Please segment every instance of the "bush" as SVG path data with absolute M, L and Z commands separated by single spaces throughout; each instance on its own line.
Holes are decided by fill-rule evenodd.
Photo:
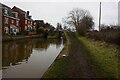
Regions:
M 45 31 L 43 27 L 39 27 L 41 28 L 38 28 L 37 32 L 40 33 L 44 33 L 44 31 Z
M 116 29 L 110 28 L 108 29 L 104 29 L 98 32 L 98 31 L 87 32 L 86 35 L 87 38 L 90 38 L 95 40 L 106 41 L 104 42 L 112 43 L 120 45 L 120 29 Z

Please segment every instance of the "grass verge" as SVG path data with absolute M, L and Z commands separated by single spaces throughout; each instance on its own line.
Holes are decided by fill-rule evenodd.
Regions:
M 78 40 L 79 38 L 80 43 L 84 48 L 85 50 L 83 51 L 86 51 L 86 55 L 88 56 L 91 61 L 92 59 L 92 68 L 94 71 L 97 77 L 104 77 L 113 78 L 117 78 L 118 76 L 118 56 L 120 53 L 120 48 L 118 46 L 109 44 L 109 46 L 107 43 L 98 41 L 94 41 L 90 39 L 88 39 L 84 37 L 78 36 L 77 34 Z
M 57 39 L 57 36 L 54 35 L 54 36 L 49 35 L 48 38 L 49 39 Z

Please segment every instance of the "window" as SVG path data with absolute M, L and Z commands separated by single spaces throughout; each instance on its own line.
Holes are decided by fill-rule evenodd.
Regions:
M 19 21 L 16 21 L 16 25 L 18 26 L 19 25 Z
M 12 27 L 11 29 L 10 27 L 10 33 L 14 32 L 13 31 Z
M 8 10 L 6 8 L 4 11 L 5 14 L 8 14 Z
M 24 14 L 26 19 L 27 15 L 27 14 Z
M 27 30 L 27 26 L 25 26 L 25 30 Z
M 14 20 L 11 20 L 12 25 L 14 22 Z
M 36 25 L 35 21 L 34 24 L 35 25 Z
M 19 28 L 18 27 L 17 32 L 19 32 Z
M 28 21 L 28 24 L 30 24 L 30 21 Z
M 31 31 L 32 29 L 32 28 L 29 24 L 28 26 L 28 31 Z
M 27 24 L 27 20 L 25 20 L 25 24 Z
M 5 23 L 8 24 L 8 18 L 5 17 Z
M 8 27 L 5 27 L 4 30 L 5 33 L 8 33 L 9 31 Z
M 31 24 L 32 26 L 32 22 L 31 20 Z
M 19 13 L 15 12 L 16 18 L 18 18 L 18 14 Z

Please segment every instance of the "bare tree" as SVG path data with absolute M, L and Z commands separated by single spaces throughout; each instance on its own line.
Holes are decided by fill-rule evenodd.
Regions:
M 88 14 L 89 16 L 89 12 L 86 10 L 81 9 L 77 8 L 75 8 L 71 11 L 70 11 L 66 20 L 67 24 L 68 24 L 72 25 L 77 28 L 79 25 L 83 17 L 87 16 Z
M 77 29 L 75 30 L 80 30 L 80 27 L 82 27 L 85 29 L 88 28 L 88 29 L 92 27 L 93 23 L 92 18 L 89 11 L 78 8 L 74 8 L 73 10 L 69 12 L 68 17 L 64 19 L 64 23 L 65 22 L 71 26 L 75 27 Z M 88 26 L 84 26 L 85 25 L 90 25 Z M 90 22 L 91 22 L 91 23 L 90 24 Z M 84 24 L 83 25 L 83 23 L 84 23 Z M 87 28 L 85 28 L 85 27 L 86 27 Z M 81 25 L 82 25 L 82 26 L 81 26 Z

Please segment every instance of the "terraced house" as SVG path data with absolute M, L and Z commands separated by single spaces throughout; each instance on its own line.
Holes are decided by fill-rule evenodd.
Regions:
M 30 17 L 33 17 L 29 15 L 29 11 L 25 12 L 25 11 L 15 6 L 12 8 L 13 11 L 18 12 L 18 16 L 20 19 L 21 32 L 22 31 L 31 32 L 35 31 L 35 27 L 33 27 L 34 23 L 33 24 L 33 19 Z
M 27 11 L 27 12 L 15 6 L 11 9 L 11 8 L 3 4 L 2 5 L 1 9 L 2 11 L 2 32 L 7 34 L 16 35 L 20 33 L 22 33 L 30 35 L 36 34 L 35 30 L 36 30 L 35 26 L 34 25 L 33 19 L 30 17 L 33 17 L 29 15 L 29 11 Z
M 3 4 L 0 4 L 3 6 L 1 7 L 2 13 L 2 32 L 9 34 L 17 35 L 15 34 L 19 33 L 20 29 L 20 27 L 19 23 L 20 19 L 18 17 L 18 12 L 16 12 L 12 10 L 11 9 L 11 8 Z

